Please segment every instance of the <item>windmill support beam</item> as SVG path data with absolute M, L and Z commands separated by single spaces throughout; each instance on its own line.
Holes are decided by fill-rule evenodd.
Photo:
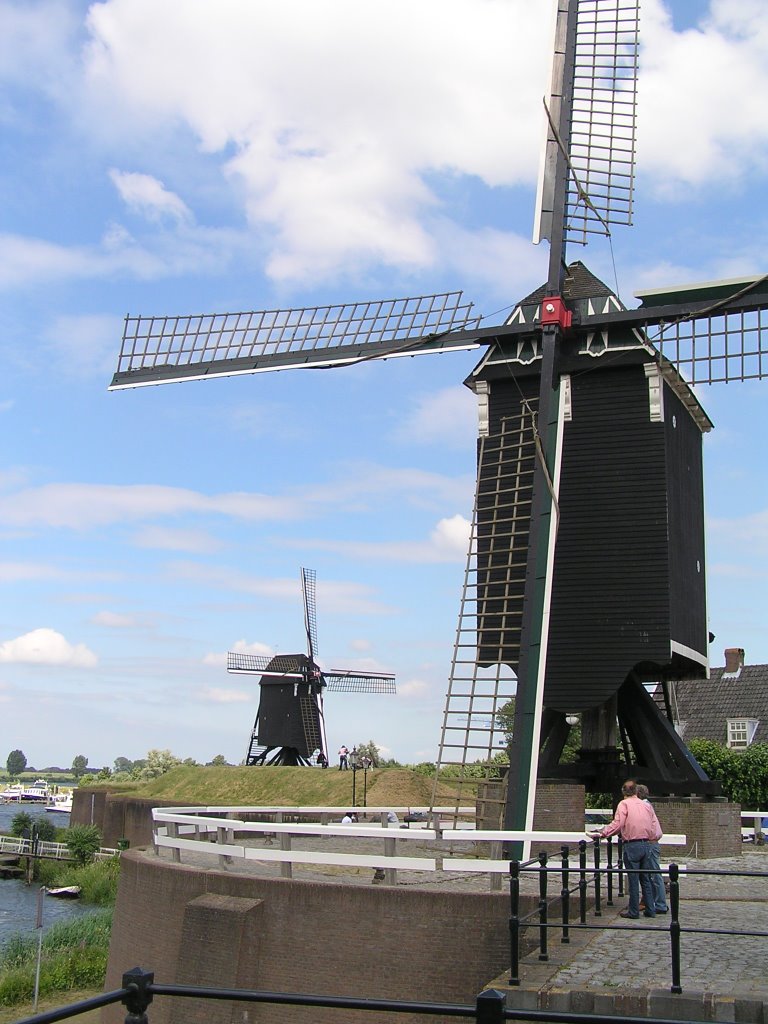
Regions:
M 555 359 L 559 328 L 552 324 L 544 330 L 542 342 L 542 370 L 538 416 L 539 443 L 535 466 L 518 675 L 504 823 L 504 830 L 531 830 L 533 818 L 542 709 L 544 676 L 556 524 L 556 510 L 553 506 L 552 482 L 555 478 L 558 440 L 559 391 L 555 386 Z M 511 844 L 509 855 L 515 858 L 525 856 L 520 843 Z

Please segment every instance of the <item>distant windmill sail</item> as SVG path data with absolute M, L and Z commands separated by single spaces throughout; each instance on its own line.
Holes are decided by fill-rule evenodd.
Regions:
M 301 584 L 307 654 L 292 654 L 258 655 L 241 652 L 229 652 L 227 668 L 229 672 L 259 677 L 260 698 L 255 722 L 250 734 L 246 761 L 248 765 L 290 765 L 327 764 L 328 755 L 323 700 L 323 690 L 359 693 L 396 693 L 395 678 L 392 674 L 370 673 L 351 670 L 335 670 L 324 673 L 316 661 L 317 649 L 316 574 L 314 570 L 301 568 Z

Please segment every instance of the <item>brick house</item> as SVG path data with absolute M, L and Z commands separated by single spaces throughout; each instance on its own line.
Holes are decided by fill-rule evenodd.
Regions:
M 733 749 L 743 749 L 753 743 L 768 742 L 768 665 L 747 665 L 744 660 L 745 652 L 740 648 L 727 648 L 725 652 L 725 667 L 711 669 L 709 678 L 699 678 L 675 681 L 670 695 L 675 728 L 684 741 L 689 742 L 694 739 L 708 739 L 724 744 Z

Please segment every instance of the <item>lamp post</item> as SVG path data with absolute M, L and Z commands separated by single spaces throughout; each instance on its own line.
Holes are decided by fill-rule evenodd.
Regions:
M 358 757 L 356 749 L 354 747 L 348 757 L 349 764 L 352 772 L 352 803 L 353 809 L 356 805 L 356 773 L 358 769 Z
M 361 759 L 361 765 L 364 775 L 364 787 L 363 806 L 367 808 L 367 772 L 372 765 L 372 759 L 368 756 L 363 756 Z

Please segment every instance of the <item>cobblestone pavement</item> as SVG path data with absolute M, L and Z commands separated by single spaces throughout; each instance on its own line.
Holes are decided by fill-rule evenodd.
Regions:
M 768 1001 L 768 938 L 746 934 L 750 932 L 768 933 L 768 874 L 763 878 L 681 874 L 680 922 L 683 932 L 681 939 L 681 983 L 684 990 L 760 996 Z M 617 916 L 627 901 L 617 899 L 615 908 L 607 908 L 603 918 L 606 926 L 553 972 L 550 984 L 559 988 L 669 988 L 672 980 L 669 915 L 629 922 Z M 740 857 L 688 862 L 689 870 L 768 872 L 768 851 L 753 851 Z M 695 934 L 686 929 L 727 929 L 736 935 Z

